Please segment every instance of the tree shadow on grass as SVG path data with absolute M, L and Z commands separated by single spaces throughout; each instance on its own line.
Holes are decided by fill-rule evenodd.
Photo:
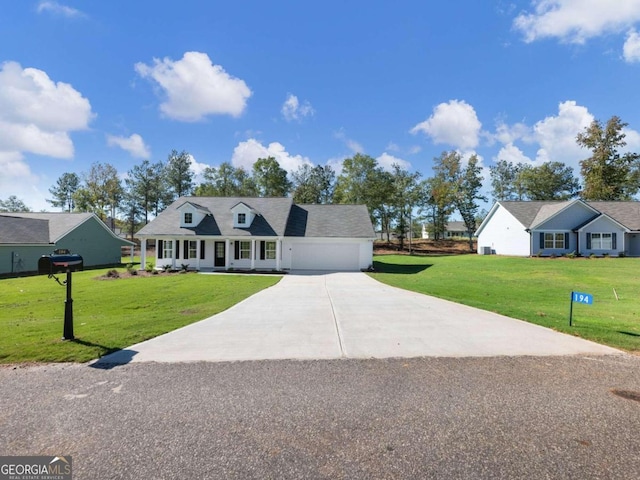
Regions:
M 431 264 L 403 264 L 387 263 L 380 261 L 374 261 L 374 271 L 377 273 L 402 274 L 416 274 L 421 272 L 434 265 Z
M 639 333 L 635 333 L 626 331 L 618 331 L 618 333 L 630 336 L 639 337 L 640 337 L 640 335 Z

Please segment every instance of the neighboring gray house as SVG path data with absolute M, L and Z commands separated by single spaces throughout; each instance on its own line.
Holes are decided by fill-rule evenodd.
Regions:
M 560 255 L 574 252 L 580 255 L 587 256 L 591 254 L 616 256 L 622 253 L 629 256 L 640 256 L 640 201 L 618 202 L 585 201 L 576 199 L 565 201 L 500 201 L 495 203 L 476 233 L 478 237 L 478 253 L 491 253 L 522 256 L 543 255 Z
M 57 249 L 67 249 L 82 256 L 86 267 L 121 263 L 121 246 L 134 246 L 133 242 L 117 237 L 94 213 L 2 213 L 0 215 L 0 274 L 6 274 L 37 271 L 38 260 L 41 256 L 50 254 Z
M 374 232 L 367 208 L 363 205 L 297 205 L 289 198 L 199 197 L 181 197 L 137 233 L 136 237 L 141 239 L 141 265 L 147 264 L 146 240 L 155 240 L 157 257 L 152 260 L 156 268 L 179 268 L 184 265 L 196 270 L 262 269 L 269 270 L 303 269 L 312 270 L 358 270 L 372 266 Z

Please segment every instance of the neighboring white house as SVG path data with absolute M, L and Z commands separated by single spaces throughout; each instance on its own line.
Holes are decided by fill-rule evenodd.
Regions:
M 566 254 L 574 252 L 579 255 L 619 255 L 640 256 L 640 202 L 586 202 L 579 199 L 564 201 L 500 201 L 495 203 L 476 232 L 478 239 L 478 253 L 522 256 L 541 255 L 545 256 Z
M 444 239 L 456 238 L 465 238 L 465 239 L 469 237 L 469 232 L 464 222 L 462 221 L 454 221 L 450 222 L 447 222 L 445 226 Z M 422 239 L 430 239 L 429 224 L 422 224 Z
M 289 269 L 358 271 L 372 266 L 374 232 L 366 205 L 295 205 L 291 198 L 203 197 L 181 197 L 137 233 L 136 237 L 141 239 L 141 265 L 146 265 L 148 259 L 146 250 L 147 240 L 156 240 L 156 258 L 152 260 L 156 268 L 180 268 L 184 265 L 196 270 L 249 270 L 285 270 Z

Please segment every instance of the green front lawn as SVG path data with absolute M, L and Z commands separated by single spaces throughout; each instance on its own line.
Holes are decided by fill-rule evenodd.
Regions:
M 470 255 L 446 256 L 423 256 L 385 255 L 374 257 L 375 273 L 370 274 L 373 278 L 390 285 L 427 294 L 524 320 L 597 342 L 636 353 L 640 352 L 640 258 L 575 258 L 523 258 Z M 570 291 L 578 291 L 593 294 L 595 303 L 591 306 L 574 303 L 573 315 L 574 327 L 568 327 Z M 614 288 L 619 298 L 615 299 Z
M 73 273 L 72 288 L 75 341 L 62 341 L 66 289 L 44 276 L 0 280 L 0 363 L 64 361 L 84 362 L 211 316 L 224 310 L 253 294 L 278 282 L 280 276 L 171 274 L 105 280 L 96 278 L 108 271 L 104 269 Z M 62 281 L 66 278 L 64 274 L 59 276 Z M 117 269 L 123 274 L 126 269 Z

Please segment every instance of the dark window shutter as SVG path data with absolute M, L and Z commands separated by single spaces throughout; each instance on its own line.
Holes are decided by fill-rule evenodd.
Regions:
M 200 258 L 201 260 L 205 259 L 205 242 L 206 241 L 202 240 L 200 242 Z
M 260 244 L 260 259 L 263 260 L 265 259 L 265 252 L 266 246 L 265 248 L 266 243 L 265 241 L 261 241 Z
M 570 238 L 569 233 L 565 233 L 564 236 L 564 247 L 567 251 L 570 247 Z
M 591 233 L 587 233 L 586 236 L 586 247 L 587 249 L 591 249 Z
M 540 232 L 540 236 L 539 237 L 540 243 L 539 248 L 542 249 L 544 248 L 544 232 Z
M 612 249 L 615 250 L 617 249 L 617 233 L 613 232 L 612 235 Z
M 158 240 L 157 243 L 157 257 L 158 259 L 162 259 L 163 257 L 163 240 Z
M 234 241 L 234 257 L 237 261 L 240 257 L 240 242 L 238 241 Z
M 180 258 L 180 240 L 176 240 L 175 243 L 175 258 L 178 259 Z
M 188 259 L 189 257 L 189 242 L 188 240 L 184 240 L 183 251 L 183 257 L 184 259 Z

